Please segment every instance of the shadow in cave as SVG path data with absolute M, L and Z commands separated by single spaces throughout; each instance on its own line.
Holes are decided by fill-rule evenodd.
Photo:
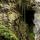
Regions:
M 31 8 L 27 9 L 25 11 L 25 22 L 28 24 L 29 28 L 28 26 L 29 30 L 29 31 L 33 32 L 33 28 L 34 22 L 33 24 L 34 16 L 35 10 L 34 10 Z
M 33 26 L 36 25 L 33 23 L 33 20 L 34 20 L 34 14 L 35 14 L 35 10 L 32 9 L 32 7 L 29 7 L 27 8 L 26 4 L 25 7 L 24 7 L 24 5 L 21 5 L 21 7 L 19 8 L 19 5 L 16 6 L 18 7 L 17 9 L 18 9 L 18 11 L 23 12 L 21 14 L 23 13 L 23 21 L 25 21 L 27 25 L 28 24 L 29 31 L 32 31 L 33 32 Z M 25 17 L 24 17 L 24 8 L 25 8 Z M 35 6 L 35 4 L 33 4 L 32 6 Z M 22 6 L 23 6 L 23 9 L 22 9 Z M 18 8 L 19 8 L 19 9 Z

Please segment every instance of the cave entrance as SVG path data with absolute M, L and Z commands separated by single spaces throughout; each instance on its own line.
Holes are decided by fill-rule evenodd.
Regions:
M 34 22 L 33 24 L 34 17 L 35 9 L 34 11 L 31 7 L 27 9 L 25 6 L 25 13 L 23 10 L 23 14 L 24 22 L 28 24 L 29 27 L 28 27 L 30 31 L 32 31 L 33 31 Z M 31 30 L 31 29 L 32 29 L 33 30 Z
M 23 10 L 22 8 L 23 18 L 24 22 L 25 22 L 30 26 L 34 24 L 33 22 L 34 18 L 35 9 L 34 11 L 32 7 L 27 8 L 27 6 L 23 5 L 22 4 L 23 8 L 22 6 Z
M 36 12 L 32 9 L 28 9 L 28 11 L 26 8 L 25 13 L 25 20 L 24 18 L 25 22 L 30 26 L 35 24 L 33 22 L 34 18 L 34 12 Z

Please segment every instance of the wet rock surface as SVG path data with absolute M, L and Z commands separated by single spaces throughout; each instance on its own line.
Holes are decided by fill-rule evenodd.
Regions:
M 39 3 L 40 5 L 40 0 L 36 0 L 36 11 L 34 15 L 34 23 L 35 25 L 34 30 L 35 36 L 35 40 L 40 40 L 40 8 Z

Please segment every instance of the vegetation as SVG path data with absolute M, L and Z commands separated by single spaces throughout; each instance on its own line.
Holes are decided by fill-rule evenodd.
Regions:
M 3 40 L 4 39 L 4 40 L 34 40 L 34 37 L 33 36 L 34 36 L 34 34 L 33 31 L 29 31 L 34 29 L 32 29 L 33 28 L 33 24 L 31 26 L 29 26 L 29 24 L 26 22 L 26 19 L 24 19 L 25 16 L 24 16 L 27 12 L 29 12 L 30 10 L 32 10 L 32 7 L 35 5 L 33 3 L 35 2 L 32 0 L 33 2 L 31 2 L 31 0 L 0 0 L 0 40 Z M 30 27 L 32 28 L 30 29 Z M 28 15 L 29 13 L 27 14 Z M 32 11 L 31 11 L 32 12 Z M 32 26 L 32 27 L 31 26 Z M 4 37 L 4 38 L 3 38 Z
M 15 33 L 12 32 L 11 29 L 9 29 L 3 25 L 0 24 L 0 40 L 20 40 L 16 37 Z M 3 39 L 3 37 L 4 37 L 4 38 Z

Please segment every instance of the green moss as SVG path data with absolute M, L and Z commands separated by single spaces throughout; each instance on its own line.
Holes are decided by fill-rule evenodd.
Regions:
M 34 33 L 29 33 L 29 38 L 30 40 L 34 40 Z
M 3 36 L 8 39 L 13 40 L 18 40 L 18 39 L 14 33 L 9 29 L 3 25 L 0 25 L 0 35 Z

